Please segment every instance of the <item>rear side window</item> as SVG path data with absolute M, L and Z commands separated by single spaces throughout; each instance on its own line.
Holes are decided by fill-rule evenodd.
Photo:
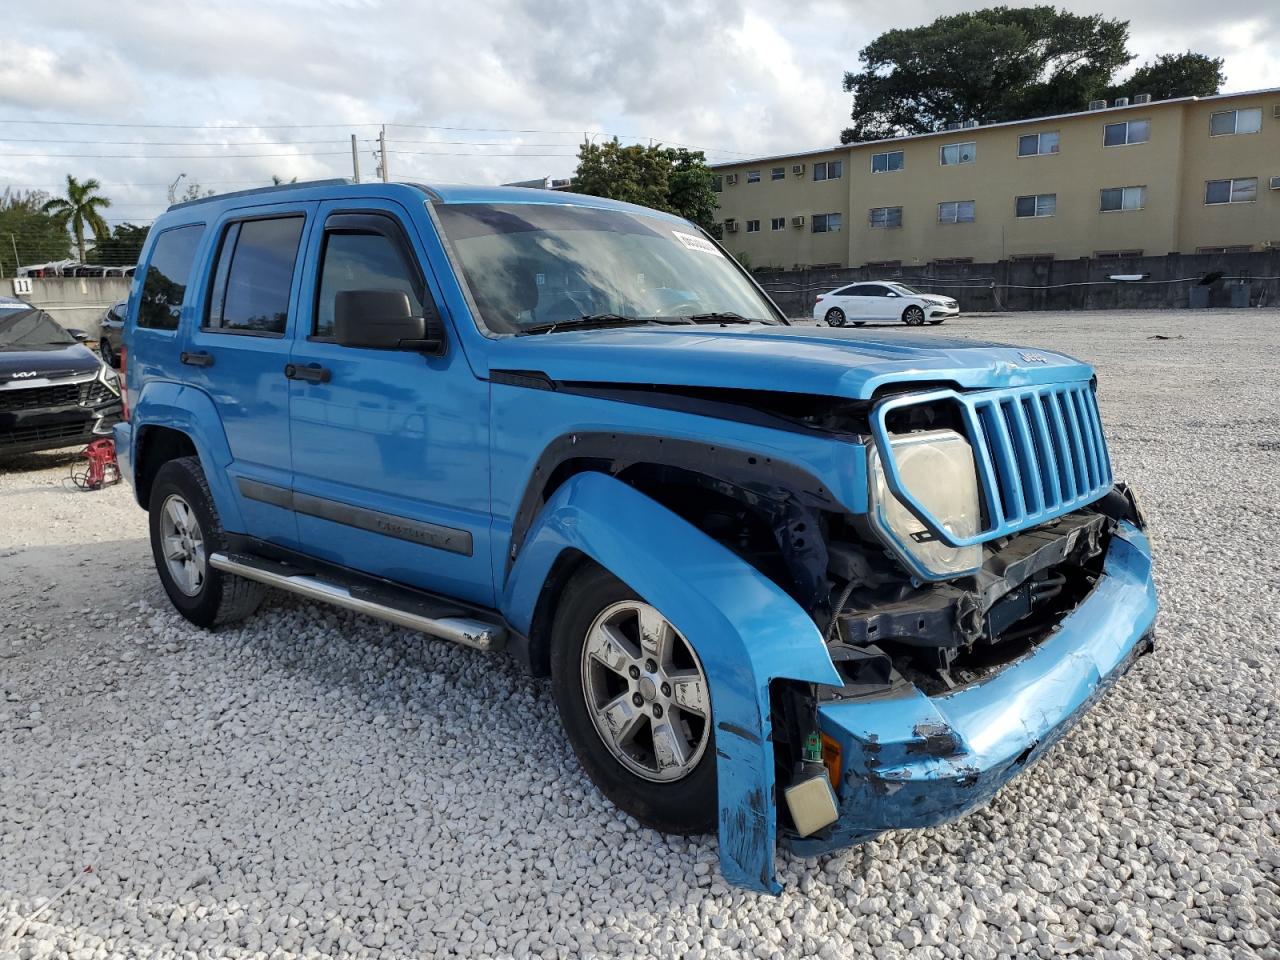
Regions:
M 140 299 L 137 323 L 139 327 L 166 330 L 176 330 L 196 251 L 205 229 L 204 224 L 194 224 L 164 231 L 158 237 L 152 251 Z
M 408 294 L 416 316 L 422 314 L 422 285 L 415 270 L 407 261 L 402 247 L 386 235 L 370 232 L 327 232 L 325 239 L 314 329 L 314 336 L 323 338 L 332 337 L 334 330 L 334 305 L 338 292 L 353 290 L 399 290 Z M 396 229 L 388 222 L 388 229 Z
M 208 306 L 205 326 L 212 330 L 254 335 L 279 336 L 284 334 L 288 316 L 293 275 L 304 221 L 302 216 L 285 217 L 244 221 L 229 225 L 222 240 Z

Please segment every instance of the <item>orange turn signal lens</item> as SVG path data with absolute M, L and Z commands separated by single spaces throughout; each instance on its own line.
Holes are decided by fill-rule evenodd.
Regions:
M 842 752 L 839 743 L 833 738 L 824 733 L 821 735 L 822 751 L 822 761 L 827 770 L 832 787 L 838 791 L 842 772 Z

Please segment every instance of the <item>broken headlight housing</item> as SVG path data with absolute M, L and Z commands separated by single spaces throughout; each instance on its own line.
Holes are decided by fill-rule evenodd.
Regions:
M 972 537 L 980 531 L 981 518 L 978 483 L 972 450 L 966 438 L 954 430 L 935 430 L 898 436 L 892 439 L 893 455 L 902 484 L 938 523 L 956 538 Z M 914 575 L 925 580 L 948 579 L 974 572 L 981 566 L 983 557 L 981 544 L 953 548 L 937 538 L 889 489 L 877 448 L 869 449 L 870 520 L 877 533 Z

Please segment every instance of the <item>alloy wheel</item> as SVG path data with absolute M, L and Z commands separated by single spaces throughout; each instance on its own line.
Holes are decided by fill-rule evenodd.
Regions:
M 607 748 L 629 771 L 650 782 L 669 782 L 682 779 L 698 767 L 711 733 L 709 687 L 701 664 L 689 643 L 654 607 L 635 599 L 611 604 L 598 615 L 588 631 L 581 658 L 582 688 L 594 727 Z
M 193 597 L 199 594 L 204 584 L 206 573 L 206 560 L 203 534 L 194 512 L 186 500 L 176 494 L 172 494 L 163 502 L 160 520 L 160 530 L 163 555 L 172 582 L 185 595 Z

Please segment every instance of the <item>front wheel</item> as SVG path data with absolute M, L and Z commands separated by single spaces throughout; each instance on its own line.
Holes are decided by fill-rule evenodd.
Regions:
M 715 754 L 709 687 L 702 665 L 691 645 L 659 612 L 604 569 L 592 565 L 576 575 L 563 592 L 553 627 L 551 661 L 553 689 L 567 737 L 588 776 L 613 804 L 648 827 L 665 833 L 695 834 L 713 831 L 717 819 Z
M 211 627 L 236 621 L 248 616 L 256 609 L 267 589 L 262 584 L 214 569 L 208 563 L 209 555 L 225 548 L 226 537 L 198 458 L 190 456 L 168 461 L 160 467 L 153 482 L 149 504 L 150 537 L 155 565 L 166 592 L 175 608 L 189 621 L 201 627 Z
M 911 305 L 906 308 L 903 314 L 903 320 L 907 325 L 916 326 L 922 325 L 925 321 L 925 314 L 922 308 L 917 305 Z
M 838 308 L 831 308 L 825 315 L 825 319 L 829 326 L 834 327 L 841 327 L 845 325 L 846 319 L 844 312 Z

